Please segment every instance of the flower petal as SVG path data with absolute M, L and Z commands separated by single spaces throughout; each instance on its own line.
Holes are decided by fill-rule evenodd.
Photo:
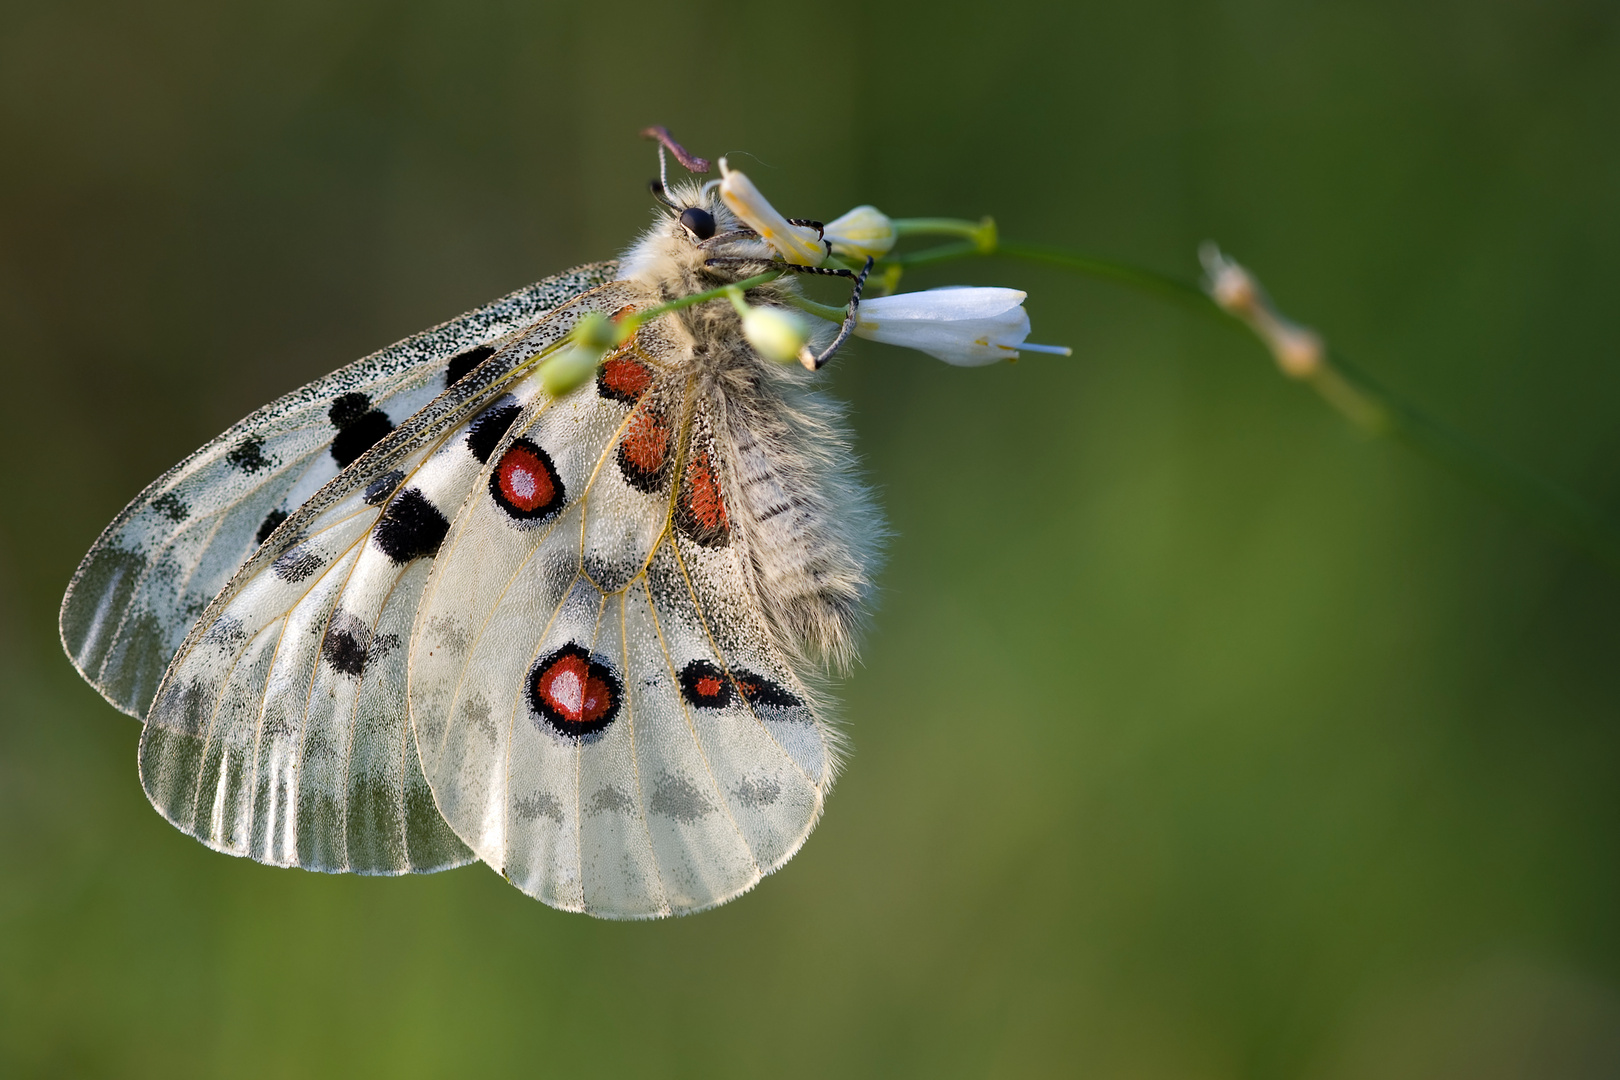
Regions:
M 823 234 L 836 253 L 858 258 L 878 258 L 888 253 L 896 244 L 897 232 L 891 219 L 873 206 L 863 205 L 853 209 L 826 225 Z
M 934 322 L 994 318 L 1019 307 L 1028 295 L 1020 290 L 992 287 L 948 287 L 863 300 L 859 308 L 863 318 L 894 320 L 924 320 Z
M 719 163 L 724 177 L 719 187 L 719 193 L 726 206 L 741 220 L 756 232 L 789 263 L 797 265 L 818 266 L 826 259 L 827 250 L 814 229 L 793 225 L 773 207 L 747 176 L 740 171 L 729 169 L 723 157 Z
M 1026 293 L 1006 288 L 965 287 L 931 290 L 863 300 L 858 309 L 855 333 L 867 339 L 913 348 L 958 366 L 978 366 L 1018 357 L 1018 349 L 1030 332 L 1030 321 L 1022 305 Z

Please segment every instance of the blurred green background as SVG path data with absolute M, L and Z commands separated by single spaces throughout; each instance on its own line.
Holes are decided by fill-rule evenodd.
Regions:
M 136 727 L 77 679 L 57 644 L 54 615 L 69 573 L 101 528 L 147 481 L 252 408 L 322 372 L 540 276 L 618 251 L 649 218 L 653 152 L 635 131 L 665 122 L 699 154 L 733 153 L 785 212 L 827 219 L 862 201 L 901 215 L 997 215 L 1005 236 L 1074 246 L 1192 277 L 1197 242 L 1215 237 L 1352 358 L 1444 419 L 1614 508 L 1620 493 L 1620 9 L 1599 0 L 1284 3 L 1279 0 L 812 5 L 260 2 L 8 0 L 0 8 L 0 476 L 0 1071 L 10 1075 L 1082 1076 L 1099 1078 L 1620 1076 L 1620 586 L 1591 563 L 1401 448 L 1362 439 L 1239 334 L 1110 287 L 1004 261 L 916 272 L 907 284 L 1000 283 L 1028 289 L 1037 340 L 1073 344 L 1077 354 L 973 371 L 862 342 L 833 371 L 896 533 L 864 665 L 843 687 L 855 753 L 816 836 L 784 871 L 729 907 L 676 922 L 615 926 L 543 908 L 480 867 L 414 880 L 339 879 L 211 854 L 150 810 L 136 780 Z

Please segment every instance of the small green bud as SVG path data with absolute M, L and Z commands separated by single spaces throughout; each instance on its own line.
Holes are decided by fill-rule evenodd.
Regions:
M 999 241 L 999 235 L 996 223 L 992 217 L 986 215 L 981 220 L 972 237 L 977 250 L 981 254 L 992 254 L 996 251 Z
M 566 345 L 542 365 L 540 372 L 542 387 L 553 397 L 561 397 L 591 379 L 606 352 L 606 348 L 594 348 L 572 343 Z
M 601 313 L 592 311 L 584 315 L 575 326 L 571 334 L 571 339 L 583 347 L 598 349 L 605 351 L 621 343 L 618 327 Z
M 796 362 L 802 348 L 808 343 L 809 331 L 804 320 L 794 313 L 771 307 L 750 307 L 743 316 L 743 329 L 747 339 L 761 355 L 773 361 L 784 364 Z

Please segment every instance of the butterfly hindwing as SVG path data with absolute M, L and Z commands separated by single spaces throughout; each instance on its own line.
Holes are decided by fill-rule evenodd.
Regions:
M 581 312 L 617 308 L 622 290 L 610 284 L 560 307 L 394 431 L 297 510 L 222 590 L 183 643 L 161 686 L 142 736 L 142 780 L 153 803 L 174 823 L 216 848 L 278 865 L 375 873 L 413 872 L 460 864 L 471 857 L 434 807 L 409 730 L 405 695 L 409 637 L 434 555 L 506 430 L 539 392 L 539 380 L 519 367 L 562 340 Z
M 579 910 L 585 903 L 580 834 L 581 786 L 580 745 L 568 731 L 593 740 L 623 716 L 622 664 L 598 651 L 614 637 L 603 633 L 605 594 L 586 574 L 582 543 L 588 506 L 615 480 L 609 458 L 632 409 L 592 384 L 540 408 L 517 424 L 492 457 L 447 538 L 419 612 L 411 659 L 411 709 L 422 760 L 442 813 L 468 845 L 528 892 L 557 906 Z M 667 510 L 658 496 L 639 492 L 640 506 L 621 504 L 615 510 L 636 531 L 655 534 Z M 617 574 L 637 557 L 626 548 L 595 570 Z M 601 692 L 599 716 L 585 704 L 592 686 Z M 579 692 L 570 712 L 564 697 L 564 683 Z
M 410 709 L 426 778 L 450 827 L 481 857 L 527 893 L 558 907 L 623 919 L 701 910 L 735 896 L 786 861 L 814 826 L 831 773 L 826 731 L 755 602 L 727 516 L 723 443 L 712 431 L 717 390 L 691 376 L 683 342 L 646 327 L 634 348 L 609 359 L 595 382 L 537 410 L 513 427 L 458 516 L 434 564 L 411 641 Z M 536 514 L 520 496 L 549 489 L 562 493 L 552 509 Z M 553 469 L 546 483 L 536 481 L 541 463 Z
M 253 413 L 150 485 L 110 524 L 82 562 L 65 597 L 60 617 L 62 639 L 76 666 L 115 706 L 136 716 L 144 716 L 164 670 L 195 619 L 240 565 L 295 508 L 457 379 L 494 353 L 502 340 L 528 326 L 559 305 L 614 276 L 614 263 L 584 266 L 530 286 L 443 325 L 414 336 L 310 384 Z

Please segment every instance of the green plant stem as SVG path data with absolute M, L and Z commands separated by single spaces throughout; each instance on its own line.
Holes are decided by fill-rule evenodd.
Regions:
M 1320 366 L 1301 377 L 1324 401 L 1370 435 L 1392 437 L 1507 506 L 1557 532 L 1612 573 L 1620 577 L 1620 532 L 1615 522 L 1588 501 L 1511 460 L 1485 448 L 1403 400 L 1334 351 L 1325 350 Z M 1198 285 L 1146 269 L 1046 246 L 999 241 L 993 251 L 984 251 L 982 245 L 968 241 L 941 245 L 908 254 L 888 256 L 877 264 L 878 271 L 930 265 L 988 253 L 1048 265 L 1157 296 L 1236 328 L 1259 340 L 1242 320 L 1224 310 Z M 960 222 L 964 232 L 978 223 Z
M 845 316 L 845 309 L 821 304 L 810 300 L 798 294 L 790 294 L 789 298 L 792 303 L 801 310 L 825 320 L 837 323 L 842 321 Z
M 1376 403 L 1382 412 L 1382 426 L 1361 425 L 1375 434 L 1388 434 L 1519 513 L 1552 529 L 1615 575 L 1620 577 L 1620 531 L 1601 510 L 1575 493 L 1549 481 L 1516 462 L 1482 446 L 1399 398 L 1334 351 L 1329 351 L 1326 368 L 1349 384 L 1359 396 Z
M 738 296 L 750 289 L 774 280 L 782 275 L 785 271 L 768 271 L 731 284 L 681 297 L 650 308 L 634 315 L 634 325 L 639 326 L 656 317 L 710 300 Z

